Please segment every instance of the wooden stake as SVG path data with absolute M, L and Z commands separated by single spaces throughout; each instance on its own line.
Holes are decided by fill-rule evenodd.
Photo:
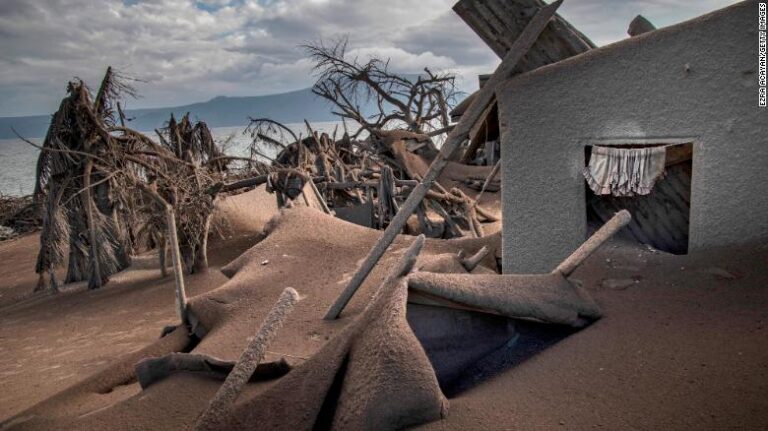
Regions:
M 386 285 L 391 279 L 407 274 L 413 267 L 425 241 L 425 235 L 422 234 L 417 237 L 391 272 L 385 281 L 382 285 Z M 357 289 L 350 289 L 348 284 L 346 289 L 342 292 L 326 313 L 325 319 L 330 320 L 337 318 L 354 294 Z
M 254 338 L 250 342 L 242 353 L 234 367 L 210 402 L 207 408 L 198 419 L 194 429 L 198 431 L 207 430 L 222 429 L 223 421 L 245 385 L 249 380 L 259 364 L 263 359 L 269 346 L 295 305 L 299 300 L 299 295 L 295 289 L 288 287 L 282 293 L 277 302 L 269 312 Z
M 318 189 L 314 183 L 314 181 L 310 178 L 308 182 L 316 198 L 321 206 L 323 211 L 327 214 L 332 214 L 332 213 L 325 200 L 325 199 Z
M 630 222 L 631 216 L 627 210 L 622 210 L 617 213 L 585 242 L 560 264 L 553 272 L 561 272 L 565 277 L 569 275 L 598 248 L 622 228 Z
M 494 73 L 480 90 L 472 103 L 453 130 L 449 134 L 440 152 L 433 161 L 420 184 L 416 186 L 385 230 L 382 237 L 371 250 L 346 287 L 340 299 L 347 298 L 339 307 L 336 303 L 327 311 L 325 319 L 336 319 L 346 303 L 367 277 L 396 237 L 402 230 L 410 216 L 418 206 L 432 185 L 443 170 L 454 153 L 467 138 L 472 127 L 495 96 L 497 87 L 509 77 L 518 63 L 530 49 L 546 26 L 563 0 L 559 0 L 544 7 L 535 15 L 515 42 Z
M 183 275 L 183 269 L 180 252 L 174 212 L 170 205 L 165 206 L 168 233 L 172 255 L 173 265 L 175 280 L 176 305 L 177 313 L 181 320 L 182 324 L 188 325 L 187 306 L 187 300 Z

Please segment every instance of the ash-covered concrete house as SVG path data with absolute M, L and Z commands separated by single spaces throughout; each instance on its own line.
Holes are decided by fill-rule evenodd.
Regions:
M 548 272 L 586 238 L 590 218 L 603 219 L 618 208 L 629 208 L 635 219 L 631 231 L 639 241 L 676 253 L 768 240 L 768 109 L 758 107 L 758 1 L 746 1 L 678 25 L 648 32 L 607 46 L 596 48 L 515 76 L 497 92 L 502 162 L 504 271 L 508 273 Z M 617 176 L 639 174 L 641 185 L 626 193 L 599 172 L 607 167 Z M 648 168 L 661 160 L 662 169 Z M 654 175 L 653 170 L 666 171 L 665 176 Z

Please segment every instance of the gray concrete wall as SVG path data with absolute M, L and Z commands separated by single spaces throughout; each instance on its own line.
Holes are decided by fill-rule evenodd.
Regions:
M 580 172 L 584 165 L 584 146 L 597 143 L 694 142 L 689 250 L 695 250 L 768 238 L 768 110 L 758 107 L 757 68 L 757 1 L 747 1 L 692 21 L 625 40 L 511 79 L 499 93 L 502 134 L 503 186 L 503 263 L 505 272 L 548 272 L 586 238 L 585 182 Z

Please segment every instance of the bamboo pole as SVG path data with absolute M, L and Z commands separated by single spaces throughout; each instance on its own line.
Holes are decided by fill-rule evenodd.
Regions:
M 222 385 L 211 400 L 207 408 L 198 419 L 194 427 L 195 431 L 221 429 L 228 413 L 245 385 L 249 380 L 266 353 L 267 349 L 292 310 L 296 302 L 300 300 L 299 295 L 295 289 L 289 287 L 284 289 L 277 302 L 269 312 L 254 338 L 249 343 Z
M 327 312 L 324 318 L 330 320 L 336 319 L 341 311 L 370 273 L 396 237 L 402 230 L 410 216 L 420 204 L 427 192 L 448 163 L 454 153 L 467 138 L 472 127 L 495 96 L 497 87 L 509 77 L 518 63 L 530 49 L 555 13 L 563 0 L 559 0 L 540 9 L 528 24 L 523 32 L 515 42 L 494 73 L 480 90 L 475 98 L 456 126 L 449 134 L 440 152 L 433 161 L 420 184 L 416 186 L 385 230 L 382 237 L 371 250 L 345 288 L 339 299 L 345 299 L 342 304 L 335 303 Z
M 365 188 L 375 188 L 379 186 L 379 181 L 373 180 L 362 181 L 358 180 L 359 181 L 337 182 L 321 182 L 319 183 L 322 188 L 336 190 L 342 189 Z M 394 177 L 394 185 L 400 187 L 415 187 L 419 182 L 415 180 L 401 180 Z
M 596 250 L 622 228 L 628 224 L 631 220 L 631 214 L 626 210 L 622 210 L 617 213 L 595 233 L 560 264 L 553 272 L 560 272 L 564 276 L 568 276 L 592 254 Z

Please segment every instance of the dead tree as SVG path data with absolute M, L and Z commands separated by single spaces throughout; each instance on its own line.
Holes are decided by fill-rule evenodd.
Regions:
M 335 107 L 334 114 L 357 123 L 367 132 L 374 133 L 379 130 L 404 129 L 419 133 L 426 133 L 447 128 L 450 123 L 449 112 L 455 101 L 456 93 L 453 74 L 435 73 L 425 68 L 423 73 L 412 79 L 389 71 L 389 61 L 373 57 L 362 63 L 358 58 L 349 58 L 346 39 L 341 39 L 328 45 L 320 42 L 303 46 L 314 64 L 317 80 L 312 89 L 313 93 L 332 103 Z M 374 112 L 366 112 L 371 107 Z

